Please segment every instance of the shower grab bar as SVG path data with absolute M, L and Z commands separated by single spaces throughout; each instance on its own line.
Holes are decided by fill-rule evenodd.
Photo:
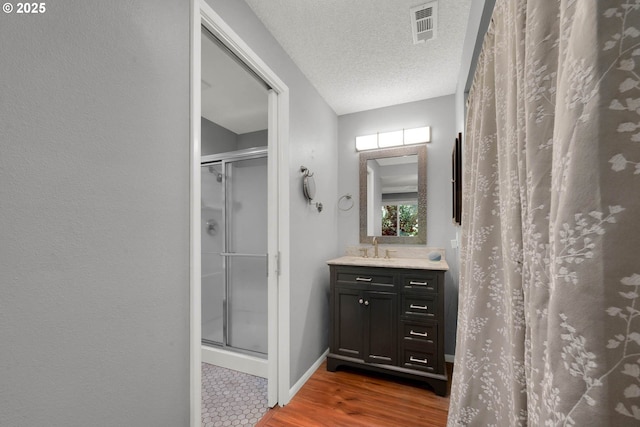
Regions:
M 235 253 L 223 252 L 218 254 L 221 256 L 229 256 L 248 257 L 267 257 L 267 254 L 260 254 L 240 253 Z

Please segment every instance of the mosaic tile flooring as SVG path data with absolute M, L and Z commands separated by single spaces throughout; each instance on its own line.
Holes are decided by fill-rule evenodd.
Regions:
M 267 401 L 267 380 L 262 378 L 208 364 L 202 362 L 202 427 L 250 426 L 254 426 L 268 410 Z

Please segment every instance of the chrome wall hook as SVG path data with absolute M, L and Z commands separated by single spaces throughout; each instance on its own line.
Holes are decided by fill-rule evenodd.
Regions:
M 300 172 L 303 173 L 304 177 L 311 177 L 314 175 L 307 167 L 303 166 L 300 167 Z

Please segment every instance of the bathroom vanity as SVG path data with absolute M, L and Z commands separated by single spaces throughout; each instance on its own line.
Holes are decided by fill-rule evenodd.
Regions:
M 426 258 L 365 258 L 357 256 L 345 256 L 327 262 L 330 267 L 330 320 L 330 351 L 327 358 L 327 370 L 334 371 L 341 365 L 350 366 L 422 381 L 430 385 L 439 396 L 446 395 L 448 382 L 444 358 L 444 274 L 448 267 L 446 261 L 431 261 Z

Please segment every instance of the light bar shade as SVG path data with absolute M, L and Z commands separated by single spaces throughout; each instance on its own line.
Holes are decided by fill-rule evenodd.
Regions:
M 356 150 L 359 151 L 383 148 L 395 147 L 399 146 L 430 142 L 430 127 L 424 127 L 388 132 L 356 137 Z
M 394 131 L 392 132 L 378 133 L 378 147 L 381 148 L 400 146 L 403 144 L 403 131 Z
M 404 145 L 408 145 L 420 143 L 430 142 L 430 127 L 423 127 L 419 128 L 409 129 L 404 130 Z
M 377 138 L 377 134 L 372 134 L 374 135 L 360 136 L 356 137 L 356 150 L 359 151 L 374 149 L 378 149 Z

